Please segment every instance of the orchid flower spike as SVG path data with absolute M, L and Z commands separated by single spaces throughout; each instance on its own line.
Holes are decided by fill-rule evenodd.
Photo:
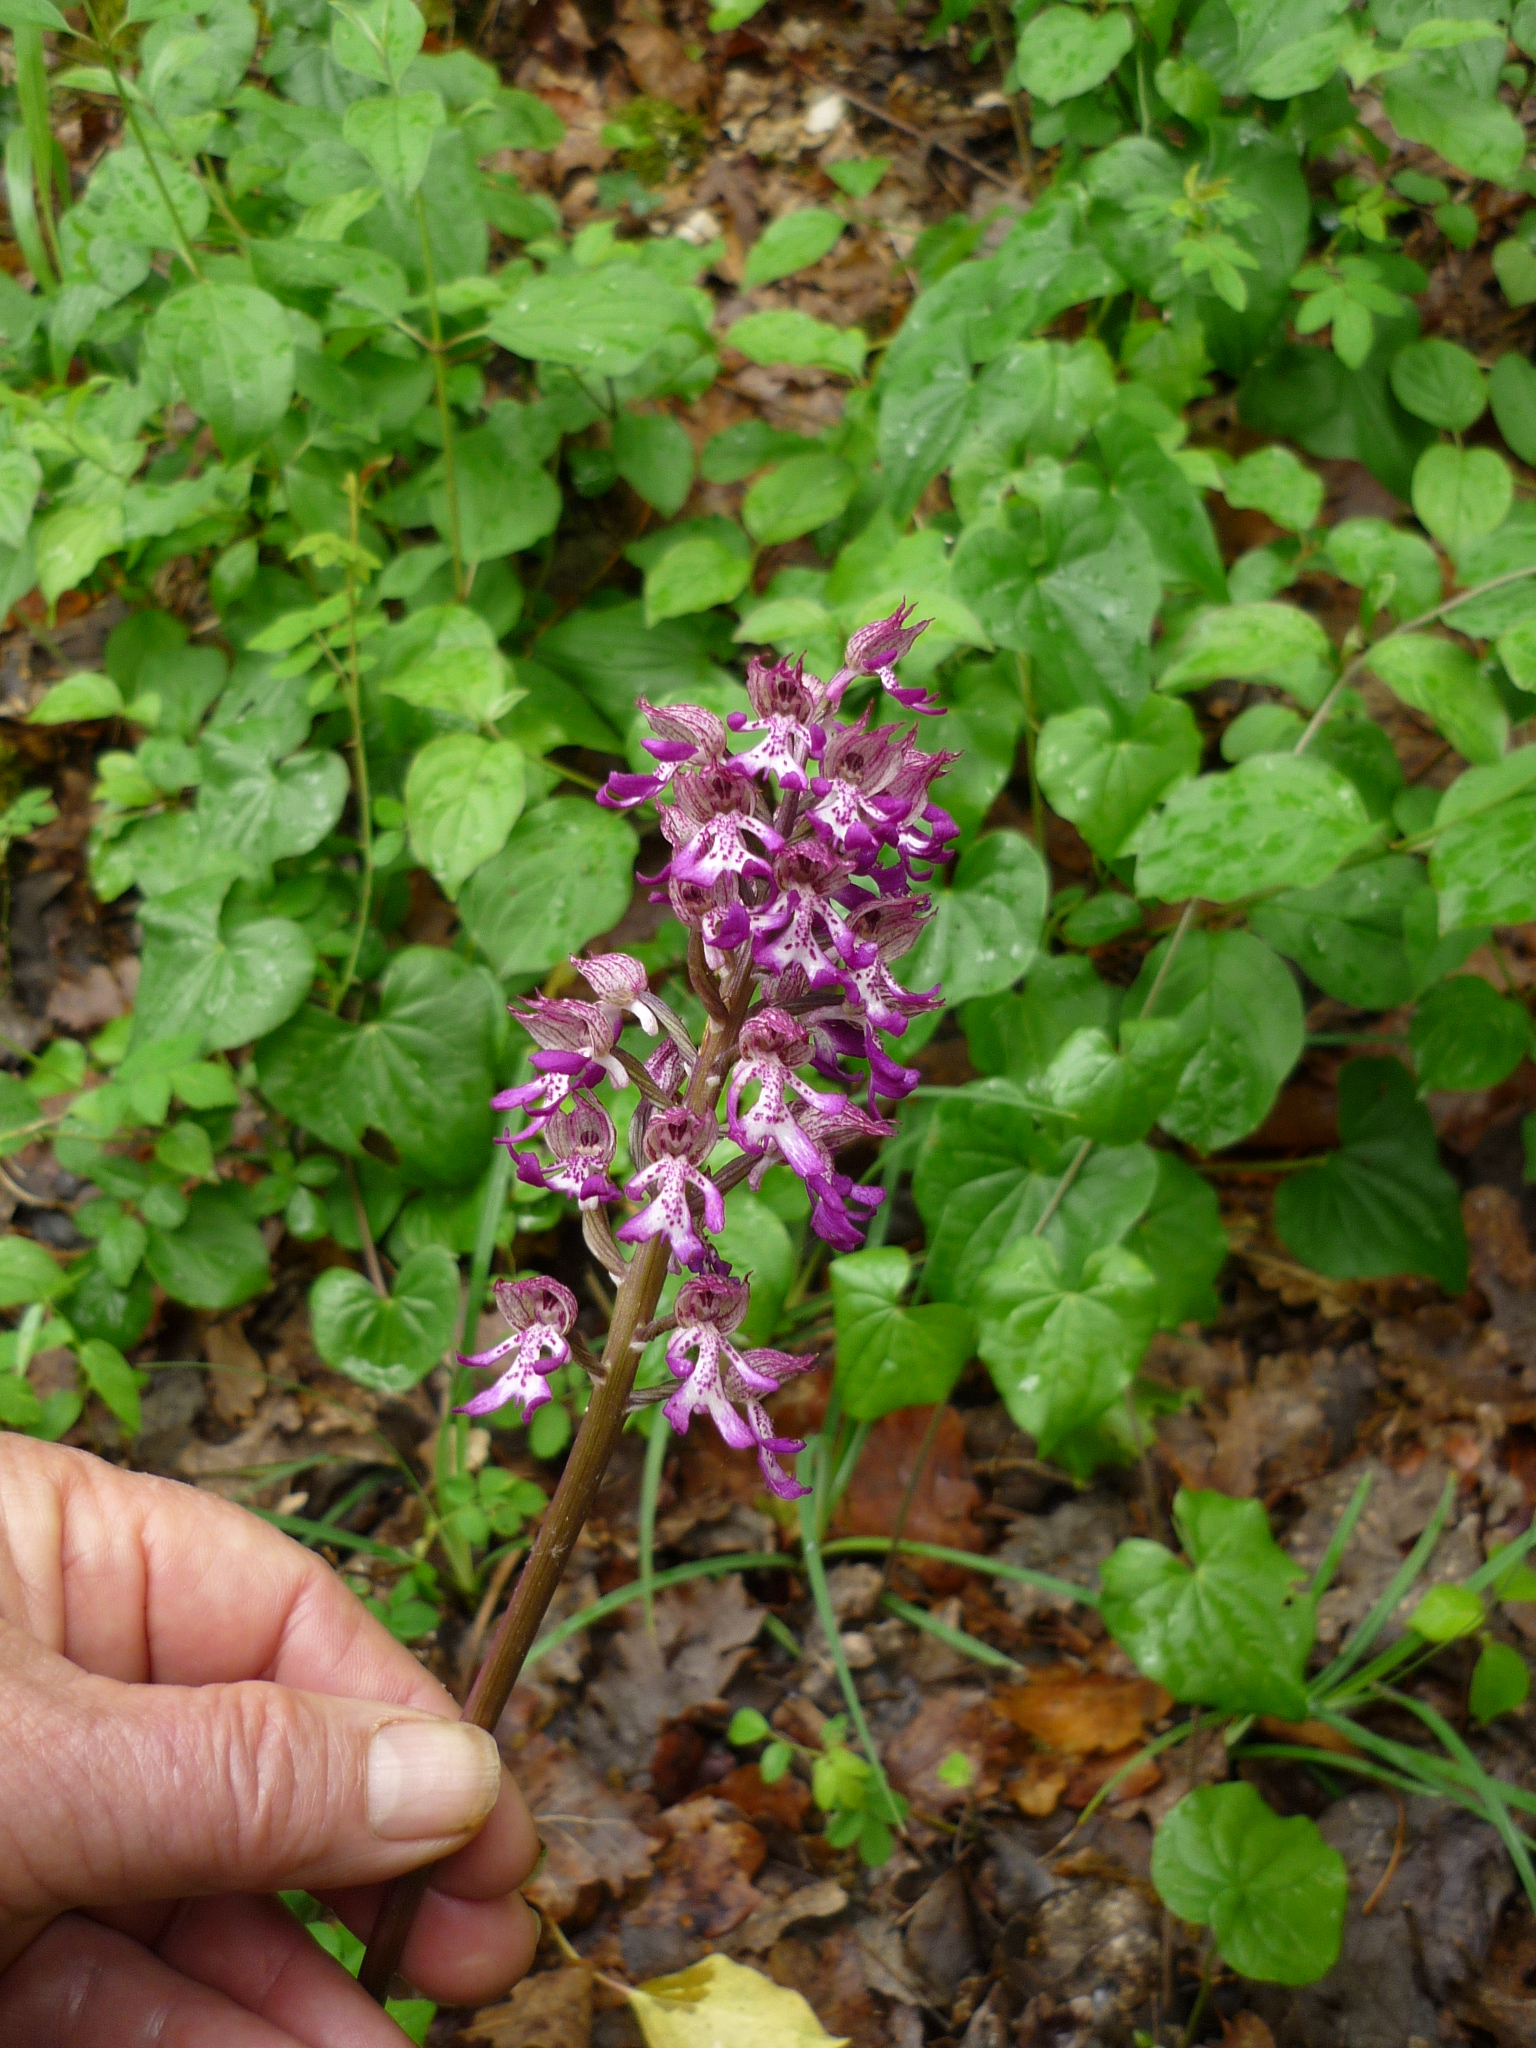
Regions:
M 713 1241 L 726 1228 L 725 1188 L 787 1166 L 808 1190 L 812 1229 L 839 1252 L 856 1249 L 885 1190 L 839 1165 L 839 1153 L 889 1137 L 895 1128 L 876 1108 L 917 1086 L 921 1070 L 894 1061 L 888 1042 L 941 1000 L 940 991 L 904 985 L 895 969 L 919 942 L 930 908 L 921 882 L 951 856 L 958 830 L 930 792 L 954 756 L 921 744 L 910 726 L 882 722 L 877 702 L 850 722 L 836 708 L 852 681 L 869 675 L 906 708 L 942 712 L 922 691 L 900 685 L 895 668 L 925 628 L 906 604 L 852 634 L 842 666 L 826 685 L 794 658 L 753 659 L 745 679 L 752 713 L 642 704 L 654 773 L 612 775 L 601 800 L 618 809 L 652 800 L 669 855 L 650 896 L 687 927 L 687 979 L 709 1023 L 698 1041 L 634 956 L 612 951 L 573 960 L 593 1000 L 531 998 L 513 1008 L 535 1041 L 534 1078 L 496 1098 L 497 1108 L 526 1108 L 541 1151 L 518 1154 L 518 1176 L 579 1203 L 586 1241 L 623 1288 L 640 1287 L 615 1327 L 632 1331 L 655 1314 L 658 1257 L 627 1260 L 618 1246 L 657 1243 L 682 1279 L 670 1324 L 668 1418 L 680 1432 L 705 1413 L 730 1445 L 757 1450 L 766 1486 L 786 1499 L 802 1490 L 776 1459 L 800 1445 L 777 1434 L 763 1402 L 810 1360 L 735 1342 L 750 1296 Z M 575 1301 L 553 1281 L 546 1295 L 502 1302 L 516 1335 L 471 1364 L 513 1363 L 470 1413 L 513 1399 L 537 1407 L 574 1315 Z M 639 1100 L 628 1114 L 628 1220 L 605 1213 L 621 1196 L 612 1168 L 620 1143 L 604 1083 L 620 1094 L 639 1081 Z M 641 1071 L 618 1042 L 632 1018 L 655 1043 Z M 721 1114 L 741 1157 L 712 1172 Z M 730 732 L 757 736 L 741 753 L 729 753 Z

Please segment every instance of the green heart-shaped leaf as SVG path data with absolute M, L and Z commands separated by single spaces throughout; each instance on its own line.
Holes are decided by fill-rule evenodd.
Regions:
M 337 1370 L 377 1392 L 398 1393 L 411 1389 L 436 1365 L 452 1341 L 459 1300 L 458 1267 L 451 1254 L 441 1246 L 428 1245 L 413 1253 L 399 1269 L 392 1294 L 385 1299 L 359 1274 L 342 1267 L 329 1268 L 317 1278 L 309 1294 L 314 1340 L 322 1356 Z

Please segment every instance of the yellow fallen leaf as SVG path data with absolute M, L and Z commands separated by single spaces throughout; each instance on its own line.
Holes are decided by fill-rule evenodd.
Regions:
M 848 2037 L 828 2036 L 803 1996 L 722 1955 L 711 1954 L 686 1970 L 651 1981 L 629 1992 L 630 2001 L 649 2048 L 848 2048 Z

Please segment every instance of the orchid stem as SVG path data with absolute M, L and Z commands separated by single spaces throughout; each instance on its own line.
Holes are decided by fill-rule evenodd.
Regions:
M 632 1342 L 638 1330 L 654 1316 L 669 1262 L 669 1241 L 658 1235 L 639 1249 L 618 1289 L 598 1379 L 551 1503 L 463 1710 L 462 1719 L 492 1732 L 498 1723 L 594 1503 L 622 1429 L 640 1355 Z M 386 1890 L 358 1979 L 376 2001 L 384 2004 L 432 1868 L 425 1866 L 394 1880 Z M 712 1020 L 704 1035 L 684 1106 L 696 1113 L 713 1109 L 753 989 L 750 951 L 744 949 L 732 974 L 725 1022 Z

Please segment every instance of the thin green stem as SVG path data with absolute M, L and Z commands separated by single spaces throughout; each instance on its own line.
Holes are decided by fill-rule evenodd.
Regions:
M 360 895 L 351 943 L 343 972 L 332 998 L 331 1014 L 337 1014 L 355 978 L 371 907 L 374 873 L 370 783 L 362 714 L 357 632 L 356 575 L 351 561 L 346 567 L 346 589 L 348 605 L 348 656 L 343 681 L 352 732 L 353 761 L 359 817 L 359 844 L 362 858 Z M 347 479 L 352 542 L 356 545 L 361 520 L 357 478 L 354 472 Z
M 930 1635 L 958 1653 L 989 1667 L 1018 1674 L 1025 1668 L 1005 1653 L 962 1630 L 939 1621 L 933 1614 L 887 1590 L 882 1595 L 882 1603 L 890 1612 L 917 1629 Z
M 1084 1138 L 1060 1178 L 1031 1233 L 1035 1237 L 1042 1236 L 1084 1167 L 1094 1147 L 1094 1140 Z
M 1026 116 L 1018 90 L 1009 88 L 1008 81 L 1012 68 L 1013 50 L 1002 0 L 985 0 L 994 53 L 998 68 L 1001 87 L 1007 104 L 1019 158 L 1022 183 L 1026 193 L 1032 192 L 1034 179 L 1034 160 Z
M 1195 921 L 1199 900 L 1192 898 L 1185 905 L 1155 976 L 1151 987 L 1139 1013 L 1139 1018 L 1143 1020 L 1150 1016 L 1158 1001 L 1169 977 L 1176 957 Z
M 456 599 L 462 602 L 466 594 L 452 414 L 447 391 L 447 370 L 430 239 L 423 197 L 418 188 L 415 207 L 424 272 L 432 340 L 430 351 L 433 363 L 438 414 L 443 440 L 444 479 Z
M 249 232 L 234 213 L 223 190 L 222 183 L 210 158 L 203 158 L 198 161 L 197 170 L 212 198 L 216 208 L 243 247 L 247 247 L 252 239 Z
M 353 1161 L 347 1157 L 343 1163 L 366 1271 L 377 1294 L 383 1299 L 388 1300 L 389 1292 L 380 1264 L 364 1200 Z
M 1207 1935 L 1202 1962 L 1201 1975 L 1196 1997 L 1183 2033 L 1184 2048 L 1191 2048 L 1196 2039 L 1197 2030 L 1210 1994 L 1213 1956 L 1213 1942 Z
M 173 230 L 178 251 L 195 280 L 202 281 L 202 274 L 192 250 L 177 208 L 138 114 L 137 106 L 130 97 L 107 38 L 102 35 L 92 0 L 85 0 L 85 9 L 94 39 L 102 56 L 133 137 L 145 159 Z
M 468 1351 L 473 1347 L 479 1318 L 482 1312 L 498 1228 L 511 1176 L 511 1154 L 508 1146 L 497 1144 L 489 1171 L 478 1224 L 465 1298 L 459 1348 Z
M 1139 1015 L 1143 1019 L 1149 1016 L 1163 990 L 1177 955 L 1195 920 L 1199 899 L 1191 898 L 1185 905 Z M 1085 1138 L 1069 1163 L 1030 1235 L 1042 1236 L 1081 1172 L 1094 1148 L 1095 1140 Z
M 672 1433 L 667 1417 L 658 1410 L 653 1418 L 643 1466 L 639 1510 L 638 1555 L 646 1629 L 655 1635 L 654 1593 L 656 1520 L 658 1500 L 665 1459 Z
M 824 1536 L 826 1525 L 850 1483 L 873 1425 L 865 1420 L 853 1424 L 844 1443 L 827 1487 L 823 1503 L 820 1527 Z
M 886 1555 L 881 1577 L 881 1591 L 888 1592 L 892 1572 L 921 1477 L 934 1447 L 946 1404 L 937 1402 L 932 1410 L 911 1471 L 901 1497 L 892 1530 L 891 1546 Z
M 12 31 L 17 90 L 32 156 L 38 206 L 38 224 L 55 270 L 62 275 L 63 265 L 53 216 L 54 146 L 48 111 L 49 88 L 41 32 L 38 26 L 20 23 Z M 60 195 L 64 205 L 68 205 L 68 188 L 65 184 Z
M 1304 752 L 1328 720 L 1339 697 L 1357 675 L 1370 665 L 1376 653 L 1389 642 L 1410 635 L 1471 601 L 1536 574 L 1536 565 L 1530 565 L 1503 574 L 1455 595 L 1395 628 L 1364 649 L 1347 664 L 1325 696 L 1297 741 L 1293 752 L 1298 755 Z
M 1020 652 L 1016 657 L 1020 693 L 1024 709 L 1024 748 L 1032 824 L 1037 849 L 1043 859 L 1047 857 L 1045 808 L 1043 795 L 1036 772 L 1036 754 L 1039 724 L 1034 701 L 1033 685 L 1028 656 Z
M 861 1537 L 839 1538 L 822 1546 L 823 1557 L 872 1553 L 881 1555 L 893 1548 L 912 1556 L 950 1563 L 979 1573 L 1028 1586 L 1091 1608 L 1099 1607 L 1099 1595 L 1091 1588 L 992 1557 L 909 1539 L 894 1544 L 889 1537 Z M 793 1569 L 793 1559 L 779 1559 Z
M 900 1816 L 842 1645 L 839 1625 L 829 1591 L 818 1531 L 818 1501 L 825 1488 L 818 1482 L 799 1501 L 802 1555 L 816 1610 L 850 1718 L 883 1799 L 886 1821 L 899 1826 Z M 825 1471 L 825 1443 L 819 1437 L 810 1448 L 813 1470 L 819 1482 Z

